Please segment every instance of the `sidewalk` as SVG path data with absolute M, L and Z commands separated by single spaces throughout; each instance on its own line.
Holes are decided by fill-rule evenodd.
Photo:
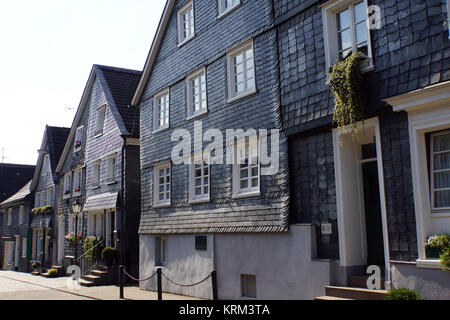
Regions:
M 54 278 L 46 278 L 39 276 L 34 276 L 28 273 L 24 273 L 9 271 L 0 271 L 0 279 L 4 279 L 13 280 L 18 286 L 22 286 L 22 288 L 10 287 L 4 287 L 0 288 L 0 292 L 6 293 L 9 292 L 11 293 L 17 290 L 24 290 L 23 286 L 28 286 L 42 290 L 47 290 L 58 291 L 63 295 L 72 294 L 75 301 L 81 298 L 100 300 L 119 300 L 119 287 L 114 285 L 109 286 L 85 287 L 82 286 L 71 290 L 67 284 L 68 277 Z M 157 300 L 157 292 L 142 290 L 135 286 L 124 287 L 124 296 L 125 300 Z M 202 300 L 197 298 L 167 293 L 163 293 L 163 300 Z M 45 295 L 41 298 L 45 299 Z

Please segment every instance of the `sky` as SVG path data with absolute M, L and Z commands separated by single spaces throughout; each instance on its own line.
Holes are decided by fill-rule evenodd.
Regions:
M 0 0 L 0 162 L 35 165 L 46 125 L 70 128 L 93 64 L 98 64 L 139 70 L 143 68 L 165 4 L 164 0 L 17 0 L 12 1 Z

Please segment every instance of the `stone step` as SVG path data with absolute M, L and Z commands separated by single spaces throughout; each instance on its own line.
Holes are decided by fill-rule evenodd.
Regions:
M 91 281 L 85 280 L 81 278 L 80 280 L 79 278 L 79 283 L 81 286 L 90 287 L 95 286 L 95 283 Z
M 93 275 L 89 274 L 82 276 L 81 278 L 88 281 L 97 282 L 103 278 L 100 276 Z
M 349 276 L 348 279 L 347 283 L 349 287 L 354 287 L 367 289 L 367 279 L 370 277 L 367 275 L 362 275 L 358 276 Z M 381 277 L 380 282 L 381 289 L 385 289 L 384 285 L 384 281 L 385 281 L 384 277 Z
M 107 275 L 108 273 L 108 271 L 93 269 L 95 270 L 91 270 L 90 272 L 91 274 L 100 276 L 103 275 Z
M 372 290 L 360 288 L 352 287 L 325 286 L 325 290 L 326 296 L 330 296 L 350 299 L 361 300 L 383 300 L 385 295 L 388 292 L 385 290 Z
M 315 297 L 314 300 L 330 301 L 333 300 L 355 300 L 353 299 L 343 298 L 339 297 L 329 296 L 322 296 L 318 297 Z
M 37 271 L 34 271 L 30 273 L 35 276 L 39 276 L 40 274 L 41 273 Z
M 63 266 L 55 265 L 56 266 L 51 266 L 51 269 L 62 270 L 63 268 Z

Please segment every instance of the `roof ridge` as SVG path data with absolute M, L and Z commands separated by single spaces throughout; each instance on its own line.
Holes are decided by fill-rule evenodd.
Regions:
M 95 64 L 93 65 L 101 69 L 106 69 L 112 71 L 124 73 L 140 75 L 142 72 L 143 71 L 132 69 L 125 68 L 119 67 L 103 65 Z

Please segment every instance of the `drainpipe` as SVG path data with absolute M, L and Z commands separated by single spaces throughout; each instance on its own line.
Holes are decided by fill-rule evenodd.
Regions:
M 126 135 L 122 135 L 123 143 L 121 153 L 121 202 L 120 229 L 119 240 L 120 260 L 120 264 L 125 266 L 126 259 L 125 258 L 125 251 L 124 253 L 125 247 L 125 206 L 125 157 L 126 139 Z

